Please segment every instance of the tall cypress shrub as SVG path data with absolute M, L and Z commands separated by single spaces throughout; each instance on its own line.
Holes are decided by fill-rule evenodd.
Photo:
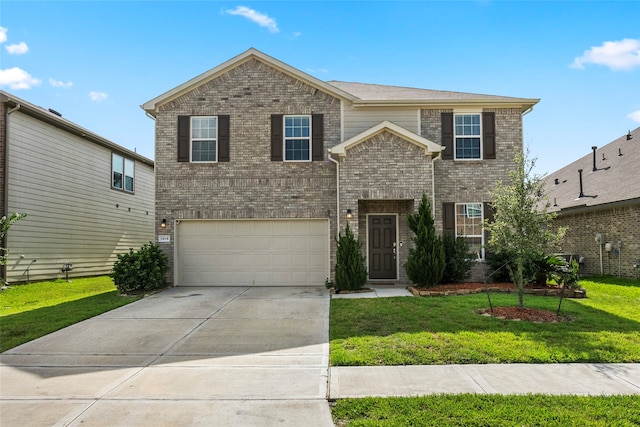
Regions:
M 344 235 L 340 232 L 337 241 L 336 261 L 334 283 L 336 291 L 347 290 L 355 290 L 362 289 L 367 280 L 367 272 L 365 264 L 365 259 L 361 251 L 361 245 L 354 235 L 347 222 Z
M 435 225 L 430 204 L 426 194 L 423 193 L 417 212 L 413 213 L 408 216 L 408 225 L 415 235 L 412 239 L 415 248 L 410 249 L 406 265 L 406 271 L 408 276 L 413 283 L 423 287 L 431 287 L 437 285 L 442 278 L 445 266 L 445 257 L 443 243 L 440 237 L 436 234 Z

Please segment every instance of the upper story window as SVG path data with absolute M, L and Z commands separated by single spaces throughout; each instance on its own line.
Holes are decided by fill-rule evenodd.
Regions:
M 191 162 L 217 162 L 217 151 L 218 129 L 216 116 L 195 116 L 191 118 Z
M 480 114 L 456 114 L 454 117 L 455 123 L 454 127 L 455 147 L 455 160 L 468 159 L 481 159 L 481 119 Z
M 483 248 L 483 203 L 465 203 L 455 205 L 455 225 L 456 235 L 465 237 L 469 243 L 469 251 L 474 254 L 479 253 L 482 259 L 484 259 Z
M 135 165 L 134 161 L 114 153 L 112 155 L 112 188 L 129 192 L 134 192 L 134 173 Z
M 284 139 L 284 161 L 311 161 L 311 117 L 307 115 L 302 116 L 284 116 L 284 128 L 285 132 Z

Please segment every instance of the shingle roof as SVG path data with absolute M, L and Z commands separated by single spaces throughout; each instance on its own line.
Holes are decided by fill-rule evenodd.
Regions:
M 553 173 L 549 174 L 545 179 L 545 192 L 551 204 L 550 211 L 561 213 L 565 210 L 594 207 L 619 202 L 640 202 L 640 127 L 630 132 L 632 139 L 628 140 L 626 134 L 596 150 L 596 171 L 593 171 L 593 156 L 592 152 Z M 582 177 L 584 197 L 580 197 L 579 169 L 583 170 Z
M 429 101 L 436 100 L 449 100 L 472 99 L 497 101 L 501 100 L 509 102 L 521 101 L 520 98 L 507 97 L 501 96 L 459 92 L 446 91 L 394 86 L 352 82 L 332 81 L 327 81 L 327 83 L 343 91 L 351 94 L 363 100 L 425 100 Z

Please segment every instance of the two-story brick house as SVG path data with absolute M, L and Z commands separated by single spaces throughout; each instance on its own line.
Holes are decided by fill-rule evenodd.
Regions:
M 522 118 L 539 100 L 320 80 L 254 49 L 249 50 L 142 105 L 143 109 L 156 119 L 156 211 L 158 240 L 171 260 L 170 280 L 175 285 L 322 285 L 332 274 L 335 258 L 335 238 L 348 222 L 362 242 L 371 281 L 408 282 L 404 267 L 412 238 L 405 217 L 416 209 L 423 192 L 431 198 L 439 231 L 463 233 L 480 251 L 484 240 L 482 221 L 494 182 L 505 178 L 512 167 L 515 150 L 522 147 Z

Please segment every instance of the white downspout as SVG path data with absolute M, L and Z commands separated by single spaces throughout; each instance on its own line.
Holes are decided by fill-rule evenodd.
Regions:
M 340 190 L 339 169 L 340 171 L 339 165 L 339 161 L 335 159 L 331 156 L 331 148 L 328 151 L 328 159 L 332 162 L 336 164 L 336 193 L 337 197 L 336 202 L 336 216 L 337 230 L 336 237 L 340 231 Z
M 436 206 L 435 185 L 435 160 L 439 160 L 441 159 L 441 155 L 440 154 L 436 157 L 432 157 L 432 214 L 435 220 L 436 214 Z

